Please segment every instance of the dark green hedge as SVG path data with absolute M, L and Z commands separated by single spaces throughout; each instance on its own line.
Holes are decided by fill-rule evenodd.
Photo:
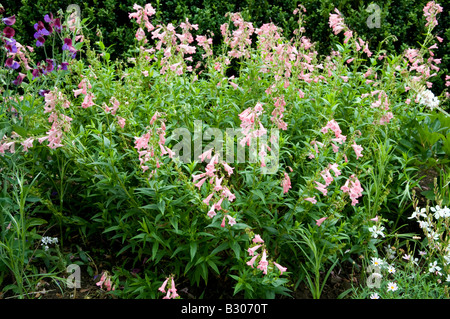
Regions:
M 226 21 L 225 12 L 242 12 L 244 18 L 258 26 L 268 22 L 273 22 L 284 29 L 286 35 L 290 36 L 297 25 L 296 17 L 291 13 L 301 2 L 307 9 L 305 20 L 306 35 L 316 43 L 320 54 L 328 54 L 331 37 L 334 37 L 328 25 L 329 14 L 337 7 L 345 17 L 346 24 L 361 36 L 375 45 L 392 34 L 398 38 L 397 42 L 387 41 L 384 46 L 391 51 L 400 52 L 409 47 L 418 47 L 423 37 L 424 25 L 423 8 L 429 0 L 380 0 L 373 2 L 382 9 L 380 28 L 368 28 L 366 21 L 371 13 L 365 10 L 371 2 L 359 0 L 305 0 L 301 1 L 295 0 L 187 0 L 154 0 L 149 1 L 158 12 L 155 19 L 165 23 L 182 21 L 187 17 L 191 23 L 199 24 L 198 34 L 206 34 L 207 30 L 213 31 L 216 36 L 215 41 L 220 42 L 220 25 Z M 128 13 L 133 12 L 133 4 L 145 5 L 148 1 L 142 0 L 91 0 L 87 1 L 73 0 L 20 0 L 2 0 L 6 15 L 17 14 L 16 39 L 23 43 L 33 43 L 33 25 L 49 12 L 55 13 L 60 9 L 65 10 L 69 4 L 78 4 L 81 9 L 82 18 L 88 18 L 90 31 L 86 35 L 92 37 L 99 25 L 104 38 L 104 43 L 108 46 L 112 45 L 112 58 L 122 57 L 131 46 L 134 40 L 135 26 L 128 18 Z M 443 74 L 448 72 L 450 60 L 447 54 L 450 48 L 450 0 L 437 1 L 444 9 L 439 18 L 439 24 L 434 32 L 445 39 L 436 52 L 442 60 L 440 78 L 436 78 L 434 90 L 438 93 L 444 88 Z

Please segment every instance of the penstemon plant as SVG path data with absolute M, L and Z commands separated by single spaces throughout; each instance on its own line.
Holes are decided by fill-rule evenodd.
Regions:
M 306 10 L 301 4 L 293 13 L 299 27 L 289 39 L 273 22 L 256 27 L 237 12 L 227 14 L 228 21 L 219 27 L 224 42 L 213 52 L 212 34 L 196 34 L 199 26 L 186 20 L 163 24 L 152 4 L 134 5 L 128 19 L 135 28 L 135 44 L 127 60 L 112 61 L 100 31 L 95 39 L 84 39 L 85 21 L 77 21 L 77 16 L 48 15 L 34 25 L 36 50 L 45 50 L 46 60 L 35 63 L 26 57 L 32 47 L 20 46 L 14 39 L 14 15 L 1 19 L 6 26 L 1 36 L 4 56 L 0 72 L 3 83 L 0 122 L 0 176 L 11 176 L 13 162 L 25 169 L 20 185 L 28 184 L 34 207 L 58 228 L 59 245 L 70 250 L 78 237 L 85 244 L 106 241 L 116 263 L 97 271 L 97 285 L 102 292 L 125 298 L 185 298 L 190 294 L 207 298 L 211 280 L 231 287 L 220 296 L 254 298 L 289 297 L 305 281 L 313 298 L 320 299 L 331 275 L 358 255 L 379 263 L 380 274 L 389 278 L 379 296 L 401 296 L 405 286 L 397 278 L 401 272 L 397 266 L 380 267 L 382 245 L 407 245 L 398 241 L 409 236 L 399 232 L 409 221 L 400 215 L 419 206 L 410 198 L 415 182 L 412 150 L 403 153 L 399 145 L 405 133 L 401 129 L 413 118 L 439 112 L 444 131 L 447 91 L 435 97 L 430 80 L 440 68 L 433 51 L 442 39 L 432 34 L 442 8 L 432 1 L 425 7 L 426 37 L 421 49 L 408 48 L 402 55 L 387 55 L 381 42 L 377 48 L 348 27 L 337 8 L 330 14 L 329 25 L 335 36 L 342 38 L 325 57 L 317 55 L 316 44 L 306 37 L 303 23 Z M 445 234 L 447 208 L 440 202 L 425 212 L 427 239 L 437 241 L 430 252 L 430 273 L 448 272 L 448 239 Z M 7 191 L 11 187 L 4 182 L 2 196 L 2 247 L 7 250 L 12 244 L 3 227 L 25 213 L 24 196 L 15 207 Z M 9 266 L 18 283 L 28 268 L 23 264 L 10 263 L 17 250 L 9 250 L 0 267 Z M 437 153 L 445 147 L 445 132 L 435 141 Z M 16 227 L 23 241 L 29 228 Z M 403 278 L 407 278 L 413 266 L 405 263 Z M 430 212 L 445 217 L 438 220 L 430 220 Z M 46 257 L 46 267 L 57 260 Z M 23 254 L 27 246 L 21 245 L 17 253 Z M 369 296 L 366 287 L 359 296 Z M 436 196 L 447 193 L 436 188 Z M 440 182 L 445 189 L 445 173 Z M 20 295 L 26 289 L 18 284 Z

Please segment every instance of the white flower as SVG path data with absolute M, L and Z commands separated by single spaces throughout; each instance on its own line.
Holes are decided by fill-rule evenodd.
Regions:
M 384 233 L 382 231 L 385 229 L 384 226 L 377 227 L 376 225 L 373 226 L 368 228 L 368 230 L 372 233 L 372 237 L 374 238 L 378 238 L 378 236 L 385 237 Z
M 379 295 L 377 294 L 379 293 L 374 293 L 370 295 L 370 299 L 380 299 Z M 450 278 L 450 275 L 449 276 Z
M 417 97 L 419 101 L 419 105 L 420 104 L 430 107 L 431 110 L 439 105 L 439 100 L 438 98 L 434 96 L 433 92 L 427 89 L 422 92 L 419 93 Z
M 390 259 L 394 259 L 396 254 L 396 251 L 393 249 L 392 249 L 391 245 L 386 246 L 388 247 L 385 246 L 384 248 L 386 252 L 386 258 Z
M 445 218 L 446 216 L 446 212 L 444 208 L 441 209 L 439 205 L 434 206 L 436 207 L 430 207 L 430 210 L 434 213 L 433 215 L 435 219 Z
M 437 266 L 437 261 L 433 261 L 435 262 L 429 264 L 430 268 L 429 267 L 429 272 L 434 273 L 438 275 L 443 275 L 440 273 L 441 267 Z
M 57 244 L 58 242 L 58 238 L 54 237 L 54 238 L 47 236 L 43 236 L 41 239 L 41 247 L 42 245 L 44 249 L 46 252 L 49 248 L 49 245 L 52 244 Z
M 429 232 L 430 230 L 431 232 L 430 223 L 426 221 L 418 221 L 419 225 L 420 228 L 424 229 Z
M 385 261 L 379 258 L 374 257 L 370 258 L 372 259 L 372 265 L 377 266 L 381 266 L 385 264 Z
M 388 268 L 388 272 L 392 274 L 393 274 L 397 271 L 396 270 L 392 265 L 389 265 Z
M 446 279 L 447 282 L 450 282 L 450 274 L 449 274 Z
M 411 216 L 412 217 L 408 217 L 408 219 L 416 218 L 421 217 L 425 218 L 427 217 L 425 213 L 426 211 L 426 209 L 425 208 L 421 208 L 420 211 L 418 206 L 416 209 Z
M 388 293 L 390 291 L 396 291 L 398 288 L 397 284 L 394 282 L 389 282 L 388 285 L 387 289 Z

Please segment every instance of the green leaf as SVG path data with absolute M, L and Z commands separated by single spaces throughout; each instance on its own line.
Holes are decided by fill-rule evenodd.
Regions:
M 266 204 L 265 200 L 265 196 L 264 195 L 261 191 L 262 190 L 257 189 L 259 190 L 251 190 L 252 193 L 259 197 L 262 201 L 264 205 Z
M 32 227 L 39 226 L 43 224 L 46 224 L 47 222 L 46 220 L 39 218 L 32 218 L 28 220 L 27 224 L 27 228 Z
M 191 261 L 193 260 L 197 251 L 198 246 L 196 242 L 191 242 L 190 245 L 190 251 Z
M 214 271 L 219 275 L 220 275 L 220 272 L 217 266 L 212 260 L 208 259 L 207 258 L 207 262 L 210 267 L 213 268 Z

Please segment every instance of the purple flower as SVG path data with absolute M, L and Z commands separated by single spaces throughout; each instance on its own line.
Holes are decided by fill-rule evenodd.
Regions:
M 5 18 L 2 18 L 3 23 L 7 25 L 14 25 L 15 21 L 16 23 L 16 18 L 14 14 L 13 16 Z
M 50 35 L 50 33 L 45 27 L 43 23 L 44 22 L 38 21 L 39 22 L 35 24 L 34 27 L 37 32 L 34 34 L 34 38 L 37 39 L 37 38 L 42 36 L 46 36 Z
M 15 34 L 15 30 L 13 28 L 9 27 L 5 27 L 3 31 L 4 36 L 7 38 L 12 38 Z
M 45 39 L 41 36 L 37 38 L 36 42 L 36 46 L 39 47 L 43 46 L 45 42 Z
M 75 58 L 77 51 L 72 45 L 72 40 L 69 38 L 64 38 L 64 43 L 62 47 L 63 50 L 66 50 L 72 53 L 72 58 Z
M 72 40 L 69 38 L 64 38 L 64 43 L 62 47 L 62 50 L 69 50 L 70 52 L 71 48 L 73 48 L 72 44 Z
M 59 32 L 62 30 L 61 22 L 60 18 L 56 18 L 51 24 L 56 31 Z
M 45 74 L 53 71 L 54 70 L 55 62 L 54 60 L 50 59 L 46 59 L 47 64 L 44 68 L 44 72 L 43 73 Z
M 50 14 L 46 14 L 44 17 L 44 21 L 48 23 L 52 22 L 53 20 L 53 16 L 51 12 Z
M 69 63 L 67 62 L 62 62 L 60 66 L 59 67 L 60 70 L 64 70 L 67 71 L 68 69 L 68 67 Z
M 51 91 L 49 90 L 45 90 L 41 89 L 41 91 L 40 89 L 38 93 L 39 95 L 44 97 L 46 93 L 47 94 Z
M 15 69 L 19 68 L 20 64 L 17 62 L 12 59 L 14 58 L 7 58 L 5 62 L 5 66 L 10 68 Z
M 32 78 L 33 80 L 41 75 L 41 73 L 42 73 L 40 69 L 39 68 L 37 69 L 33 69 L 32 73 L 33 77 Z
M 5 48 L 11 53 L 15 53 L 17 52 L 16 41 L 15 39 L 11 38 L 6 40 Z
M 21 84 L 26 75 L 22 73 L 19 72 L 19 74 L 15 80 L 11 82 L 13 83 L 13 84 L 17 86 Z

